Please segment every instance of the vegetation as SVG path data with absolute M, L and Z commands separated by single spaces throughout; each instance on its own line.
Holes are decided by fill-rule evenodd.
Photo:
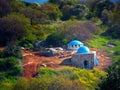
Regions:
M 29 80 L 25 79 L 27 78 L 22 78 L 18 79 L 18 81 L 12 85 L 14 83 L 8 82 L 9 85 L 11 85 L 12 89 L 9 90 L 58 90 L 56 89 L 65 90 L 63 89 L 68 90 L 73 90 L 74 87 L 74 90 L 89 90 L 93 89 L 98 88 L 98 83 L 102 81 L 100 79 L 104 78 L 106 75 L 107 74 L 103 71 L 100 71 L 96 69 L 92 70 L 88 70 L 90 71 L 83 69 L 68 67 L 64 67 L 62 68 L 58 69 L 60 70 L 56 70 L 49 68 L 43 68 L 39 70 L 37 78 L 32 78 Z M 2 83 L 1 87 L 3 88 L 6 87 L 2 84 L 6 82 L 2 82 Z
M 57 90 L 58 88 L 61 90 L 74 90 L 79 90 L 77 89 L 86 90 L 96 90 L 94 89 L 101 90 L 119 90 L 120 78 L 120 64 L 119 66 L 120 58 L 120 28 L 120 1 L 112 2 L 109 0 L 51 0 L 46 4 L 40 5 L 25 3 L 18 0 L 0 0 L 0 45 L 8 47 L 4 51 L 0 51 L 0 89 L 3 90 L 40 90 L 38 89 L 45 90 Z M 38 73 L 38 77 L 27 80 L 26 78 L 22 78 L 18 79 L 22 72 L 23 72 L 21 62 L 22 57 L 19 46 L 22 46 L 28 49 L 34 49 L 34 44 L 39 41 L 45 41 L 49 47 L 53 47 L 62 46 L 67 43 L 74 39 L 80 40 L 89 46 L 95 48 L 99 48 L 111 51 L 109 54 L 113 59 L 113 63 L 108 69 L 104 71 L 94 70 L 88 70 L 73 68 L 66 68 L 58 70 L 46 69 L 41 69 Z M 109 44 L 115 47 L 108 47 Z M 106 73 L 110 73 L 107 76 Z
M 5 80 L 3 79 L 8 78 L 14 76 L 18 76 L 22 73 L 22 69 L 23 70 L 21 65 L 20 64 L 20 60 L 15 60 L 17 59 L 13 57 L 9 57 L 7 58 L 1 58 L 0 61 L 0 73 L 1 77 L 0 75 L 0 80 Z
M 113 64 L 113 65 L 108 68 L 110 69 L 107 69 L 108 74 L 109 73 L 107 77 L 100 86 L 101 88 L 101 90 L 106 90 L 107 89 L 112 90 L 116 89 L 114 90 L 119 90 L 120 89 L 119 84 L 120 86 L 120 64 L 119 66 L 120 62 L 118 61 L 114 63 Z M 114 81 L 114 85 L 113 83 Z

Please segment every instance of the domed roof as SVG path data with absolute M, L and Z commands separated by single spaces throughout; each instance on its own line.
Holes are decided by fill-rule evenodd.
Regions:
M 90 53 L 90 51 L 88 47 L 84 46 L 83 46 L 79 48 L 77 52 L 78 53 Z
M 69 43 L 67 44 L 70 45 L 79 45 L 83 44 L 83 43 L 77 40 L 74 40 Z

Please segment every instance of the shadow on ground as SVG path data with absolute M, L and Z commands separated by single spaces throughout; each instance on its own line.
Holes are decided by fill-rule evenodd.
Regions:
M 72 58 L 68 58 L 66 59 L 65 59 L 59 64 L 62 65 L 72 66 L 71 59 Z

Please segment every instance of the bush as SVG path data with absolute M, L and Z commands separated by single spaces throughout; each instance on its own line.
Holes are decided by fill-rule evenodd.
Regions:
M 0 72 L 0 81 L 4 80 L 6 77 L 6 76 L 5 72 Z
M 66 86 L 70 86 L 67 84 L 66 83 L 72 84 L 71 83 L 73 84 L 71 85 L 75 84 L 76 85 L 74 81 L 75 81 L 79 82 L 77 83 L 80 84 L 81 88 L 83 86 L 89 90 L 93 89 L 98 88 L 98 83 L 100 83 L 102 78 L 104 78 L 106 75 L 107 74 L 103 71 L 98 70 L 96 69 L 92 70 L 88 70 L 76 68 L 69 67 L 66 67 L 62 68 L 58 69 L 60 70 L 49 69 L 51 68 L 47 69 L 49 68 L 40 69 L 39 74 L 37 75 L 41 76 L 52 77 L 52 80 L 52 84 L 55 86 L 50 86 L 50 90 L 57 90 L 57 86 L 58 88 L 59 86 L 60 90 L 64 89 L 61 87 L 67 88 L 64 90 L 73 90 L 71 89 L 70 89 Z M 58 84 L 60 83 L 64 83 L 65 84 Z M 79 85 L 77 86 L 76 87 L 76 88 L 80 86 Z M 57 77 L 55 78 L 53 78 L 53 77 Z M 64 80 L 65 78 L 65 82 Z M 72 86 L 70 87 L 72 88 Z
M 22 55 L 20 49 L 20 47 L 16 46 L 9 46 L 2 52 L 4 53 L 4 57 L 15 57 L 21 59 L 22 59 Z
M 114 51 L 114 55 L 120 55 L 120 51 L 116 51 L 115 53 Z
M 38 73 L 38 76 L 45 75 L 52 76 L 53 75 L 57 75 L 58 72 L 53 69 L 49 68 L 45 69 L 43 68 L 41 68 Z
M 31 81 L 30 84 L 30 90 L 49 90 L 49 86 L 51 85 L 52 80 L 54 80 L 54 77 L 51 78 L 51 77 L 45 75 L 37 78 L 34 78 L 29 81 Z
M 48 90 L 85 90 L 85 89 L 82 84 L 78 81 L 72 81 L 72 80 L 61 77 L 57 77 L 59 78 L 54 79 L 50 85 L 50 86 Z
M 16 60 L 16 58 L 12 57 L 8 57 L 10 58 L 4 58 L 0 59 L 0 70 L 1 74 L 5 76 L 5 77 L 16 76 L 20 75 L 21 74 L 23 70 L 21 65 L 20 64 L 20 60 Z
M 120 60 L 116 62 L 111 65 L 107 70 L 108 74 L 106 79 L 104 80 L 100 86 L 101 88 L 101 90 L 120 90 Z
M 67 79 L 63 77 L 53 77 L 51 78 L 45 75 L 40 77 L 30 79 L 30 80 L 25 79 L 27 78 L 20 78 L 15 85 L 14 84 L 13 90 L 85 90 L 84 86 L 78 81 L 77 80 L 73 81 L 69 79 Z
M 20 78 L 17 82 L 13 88 L 13 90 L 28 90 L 29 88 L 29 81 L 25 78 Z
M 48 45 L 48 46 L 52 46 L 57 47 L 62 46 L 64 43 L 64 39 L 65 37 L 60 33 L 53 33 L 51 34 L 47 37 L 46 41 Z
M 3 58 L 4 56 L 4 55 L 3 51 L 0 51 L 0 58 Z
M 97 70 L 96 69 L 92 70 L 88 70 L 76 68 L 68 67 L 64 67 L 62 68 L 61 68 L 57 70 L 56 70 L 49 68 L 44 68 L 40 69 L 38 76 L 39 77 L 33 78 L 32 78 L 28 80 L 25 78 L 20 78 L 17 82 L 13 87 L 14 89 L 12 90 L 95 90 L 97 88 L 98 90 L 98 83 L 100 83 L 102 78 L 107 74 L 103 71 Z M 75 77 L 74 79 L 70 77 Z
M 3 80 L 5 81 L 1 81 L 0 84 L 0 90 L 12 90 L 13 86 L 13 82 L 10 80 Z

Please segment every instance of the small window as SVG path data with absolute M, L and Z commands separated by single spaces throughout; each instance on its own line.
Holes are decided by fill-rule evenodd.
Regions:
M 77 45 L 74 46 L 77 47 Z
M 74 47 L 74 45 L 71 46 Z

